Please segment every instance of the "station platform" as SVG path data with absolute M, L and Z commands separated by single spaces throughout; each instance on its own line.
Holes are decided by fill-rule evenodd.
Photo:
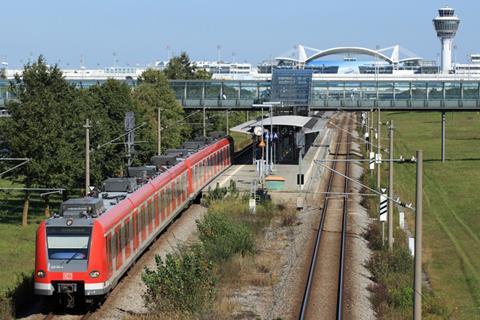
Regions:
M 272 175 L 281 177 L 285 180 L 284 185 L 282 190 L 269 190 L 268 192 L 273 198 L 285 196 L 285 194 L 292 194 L 292 196 L 296 196 L 304 190 L 309 188 L 313 180 L 317 180 L 317 176 L 322 173 L 321 167 L 315 164 L 314 160 L 319 159 L 324 159 L 328 154 L 332 136 L 332 130 L 326 126 L 328 121 L 324 121 L 319 133 L 303 158 L 302 167 L 302 172 L 304 175 L 304 186 L 297 185 L 297 175 L 299 172 L 299 164 L 274 164 Z M 244 164 L 242 165 L 233 165 L 211 182 L 204 190 L 206 191 L 210 188 L 213 190 L 217 185 L 220 187 L 226 187 L 230 184 L 230 180 L 234 181 L 239 192 L 250 192 L 252 187 L 253 181 L 258 180 L 258 176 L 256 166 L 252 164 Z

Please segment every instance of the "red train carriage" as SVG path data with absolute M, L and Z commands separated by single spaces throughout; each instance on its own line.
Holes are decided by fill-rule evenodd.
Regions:
M 231 165 L 233 150 L 232 139 L 224 138 L 192 154 L 166 171 L 147 181 L 134 191 L 129 193 L 100 193 L 99 197 L 68 200 L 62 204 L 62 215 L 53 217 L 41 223 L 37 231 L 34 294 L 49 296 L 57 295 L 71 306 L 77 297 L 92 297 L 104 295 L 114 287 L 120 278 L 158 234 L 198 195 L 202 188 L 221 172 Z

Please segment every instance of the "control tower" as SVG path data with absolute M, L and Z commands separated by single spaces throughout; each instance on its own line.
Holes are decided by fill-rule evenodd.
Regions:
M 441 43 L 441 58 L 442 60 L 441 65 L 442 73 L 449 73 L 452 69 L 452 44 L 460 23 L 460 19 L 455 15 L 454 9 L 447 6 L 438 9 L 439 14 L 433 21 L 434 26 Z

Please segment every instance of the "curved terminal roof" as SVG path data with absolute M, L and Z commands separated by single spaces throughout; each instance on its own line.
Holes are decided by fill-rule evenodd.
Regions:
M 351 46 L 337 47 L 324 50 L 320 50 L 308 47 L 302 45 L 298 45 L 275 59 L 278 61 L 286 61 L 303 64 L 308 63 L 325 56 L 340 54 L 359 54 L 366 55 L 378 58 L 387 62 L 390 64 L 394 64 L 409 61 L 422 60 L 422 58 L 410 51 L 398 45 L 376 50 L 363 47 Z
M 363 54 L 373 56 L 384 60 L 390 63 L 393 63 L 392 59 L 379 51 L 361 47 L 337 47 L 321 51 L 307 58 L 305 62 L 309 62 L 322 57 L 330 55 L 341 54 L 346 53 L 359 54 Z

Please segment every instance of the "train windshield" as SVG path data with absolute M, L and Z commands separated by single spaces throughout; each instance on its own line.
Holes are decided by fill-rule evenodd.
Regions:
M 91 227 L 47 227 L 47 235 L 48 255 L 50 260 L 86 260 L 88 256 L 89 245 L 90 241 Z

